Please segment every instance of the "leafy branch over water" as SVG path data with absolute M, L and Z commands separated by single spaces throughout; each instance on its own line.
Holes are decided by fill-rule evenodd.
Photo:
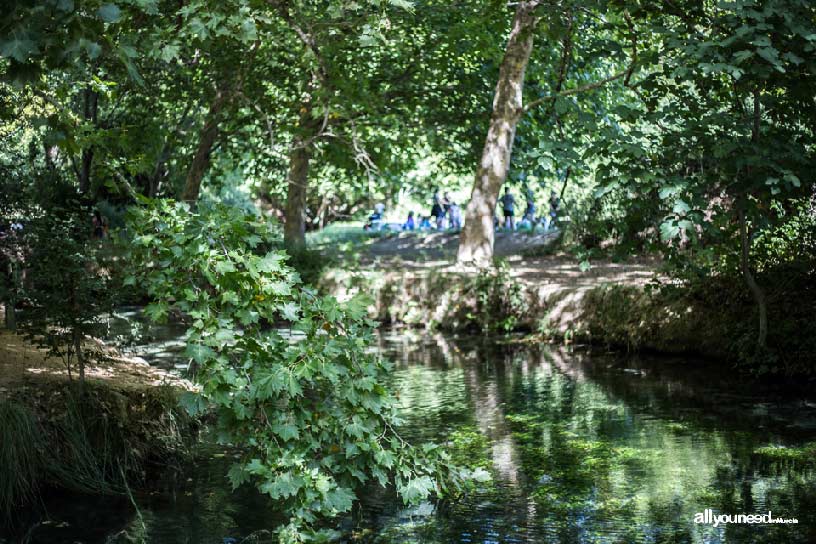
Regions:
M 179 312 L 192 322 L 187 334 L 187 354 L 196 363 L 200 394 L 187 400 L 192 412 L 211 407 L 217 412 L 218 441 L 243 447 L 246 455 L 228 473 L 234 487 L 250 482 L 280 504 L 290 521 L 278 531 L 281 542 L 298 542 L 316 534 L 327 537 L 332 531 L 315 529 L 320 521 L 351 510 L 356 488 L 372 479 L 384 486 L 392 484 L 406 503 L 417 503 L 434 494 L 443 495 L 459 490 L 470 473 L 451 464 L 448 454 L 432 443 L 415 448 L 400 437 L 394 396 L 382 383 L 389 364 L 368 351 L 373 323 L 366 316 L 366 300 L 356 299 L 345 305 L 301 286 L 297 275 L 286 263 L 286 254 L 275 249 L 278 238 L 270 226 L 255 217 L 224 207 L 190 209 L 185 203 L 160 202 L 132 210 L 128 224 L 132 238 L 125 261 L 135 265 L 124 283 L 145 288 L 152 301 L 145 311 L 156 320 L 166 319 L 170 312 Z M 303 337 L 294 343 L 278 331 L 281 324 Z

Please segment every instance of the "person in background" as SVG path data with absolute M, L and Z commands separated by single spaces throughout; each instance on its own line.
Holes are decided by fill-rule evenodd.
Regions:
M 430 230 L 432 227 L 431 223 L 430 218 L 429 216 L 422 216 L 422 218 L 419 225 L 419 229 L 422 230 Z
M 368 221 L 364 226 L 364 230 L 368 231 L 372 230 L 381 231 L 384 223 L 384 217 L 385 205 L 382 203 L 376 203 L 375 206 L 375 211 L 369 216 Z
M 408 230 L 413 231 L 416 227 L 414 216 L 414 211 L 409 211 L 407 218 L 405 222 L 402 226 L 403 230 Z
M 510 188 L 509 186 L 505 188 L 505 193 L 500 200 L 503 211 L 505 228 L 512 230 L 515 230 L 515 220 L 514 216 L 515 200 L 514 196 L 510 193 Z
M 442 204 L 442 200 L 440 196 L 438 187 L 433 194 L 433 203 L 431 212 L 431 216 L 434 220 L 434 224 L 437 229 L 440 229 L 444 218 L 444 210 Z
M 523 190 L 526 202 L 526 209 L 523 218 L 527 222 L 532 225 L 534 221 L 536 209 L 535 204 L 535 196 L 533 190 L 525 183 Z
M 547 230 L 555 226 L 556 220 L 560 206 L 560 199 L 557 194 L 553 189 L 550 194 L 549 203 L 549 209 Z
M 451 201 L 449 205 L 449 228 L 454 230 L 462 228 L 462 222 L 461 209 L 456 203 Z

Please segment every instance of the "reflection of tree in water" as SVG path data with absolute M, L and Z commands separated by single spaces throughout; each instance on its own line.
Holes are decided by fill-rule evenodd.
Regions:
M 755 394 L 740 396 L 738 392 L 712 389 L 711 380 L 700 382 L 648 367 L 615 366 L 614 361 L 547 350 L 499 349 L 490 344 L 459 343 L 440 336 L 431 345 L 414 343 L 414 351 L 400 363 L 399 389 L 412 426 L 437 427 L 442 436 L 457 425 L 472 422 L 491 442 L 491 459 L 499 481 L 500 501 L 506 501 L 505 517 L 511 518 L 517 529 L 546 542 L 693 542 L 808 542 L 810 536 L 804 522 L 797 528 L 773 526 L 733 526 L 717 529 L 692 524 L 694 513 L 709 507 L 724 513 L 755 513 L 774 505 L 780 515 L 798 515 L 801 522 L 813 509 L 815 475 L 791 468 L 761 466 L 751 452 L 757 446 L 779 438 L 752 426 L 768 420 L 763 414 L 732 422 L 733 405 L 712 405 L 711 397 L 755 404 Z M 478 513 L 464 511 L 479 505 L 457 506 L 449 529 L 473 533 Z

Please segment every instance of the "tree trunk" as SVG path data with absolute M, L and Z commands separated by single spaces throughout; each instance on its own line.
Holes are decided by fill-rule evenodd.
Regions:
M 759 324 L 757 342 L 757 347 L 761 350 L 766 349 L 767 329 L 767 304 L 764 292 L 756 281 L 750 269 L 750 258 L 749 254 L 750 240 L 744 207 L 740 207 L 739 214 L 740 228 L 741 256 L 740 263 L 742 275 L 754 298 L 757 304 L 759 312 Z
M 198 200 L 202 180 L 210 164 L 211 152 L 219 134 L 220 114 L 226 102 L 224 91 L 218 90 L 206 118 L 204 126 L 200 129 L 198 145 L 194 157 L 187 174 L 181 200 L 193 203 Z
M 289 156 L 290 162 L 287 177 L 287 197 L 284 215 L 284 245 L 289 248 L 297 248 L 305 246 L 306 202 L 308 190 L 309 171 L 314 134 L 319 126 L 311 116 L 311 109 L 308 104 L 301 109 L 299 132 L 294 138 Z
M 759 321 L 757 343 L 758 350 L 764 351 L 766 347 L 767 331 L 767 304 L 765 293 L 756 281 L 750 269 L 750 238 L 747 223 L 745 205 L 744 201 L 738 205 L 741 250 L 740 265 L 743 277 L 757 304 L 759 312 Z M 757 145 L 760 136 L 761 108 L 759 90 L 755 89 L 753 93 L 753 119 L 751 135 L 751 141 Z
M 86 195 L 90 188 L 90 176 L 94 153 L 92 148 L 88 147 L 82 151 L 81 158 L 81 163 L 79 171 L 79 189 L 81 194 Z M 97 122 L 98 102 L 98 94 L 89 88 L 84 91 L 83 118 L 87 121 L 91 121 L 95 126 Z
M 305 243 L 305 212 L 308 183 L 309 165 L 311 157 L 311 152 L 309 144 L 305 144 L 301 139 L 297 138 L 290 153 L 290 163 L 287 178 L 288 189 L 284 220 L 284 240 L 285 246 L 290 248 L 303 247 Z
M 79 387 L 80 393 L 84 393 L 85 387 L 85 360 L 81 345 L 82 337 L 81 333 L 78 332 L 74 324 L 73 341 L 76 359 L 77 359 L 79 378 Z
M 533 46 L 534 31 L 539 19 L 534 13 L 539 1 L 522 0 L 518 3 L 504 57 L 502 61 L 493 103 L 493 111 L 481 159 L 477 169 L 470 201 L 466 210 L 465 224 L 460 239 L 457 260 L 460 264 L 486 267 L 492 264 L 494 238 L 494 210 L 507 175 L 517 123 L 523 113 L 522 102 L 525 72 Z

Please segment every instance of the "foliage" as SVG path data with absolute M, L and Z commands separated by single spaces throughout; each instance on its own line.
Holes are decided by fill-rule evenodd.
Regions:
M 219 441 L 245 447 L 245 457 L 228 473 L 234 487 L 250 481 L 282 506 L 291 521 L 278 532 L 282 542 L 301 541 L 325 519 L 350 510 L 358 486 L 372 480 L 384 486 L 392 482 L 408 504 L 458 490 L 461 473 L 448 464 L 448 455 L 433 444 L 413 448 L 400 437 L 393 395 L 381 383 L 389 365 L 365 349 L 371 339 L 371 323 L 366 317 L 366 301 L 357 299 L 345 305 L 300 286 L 297 274 L 285 264 L 285 253 L 262 249 L 275 240 L 267 224 L 233 209 L 220 207 L 192 210 L 186 205 L 164 201 L 131 210 L 127 261 L 135 265 L 126 283 L 144 283 L 153 301 L 145 311 L 158 321 L 177 311 L 190 320 L 187 355 L 197 363 L 201 394 L 187 399 L 192 412 L 211 405 L 216 412 Z
M 50 198 L 43 198 L 37 203 L 22 197 L 15 204 L 15 219 L 23 229 L 11 232 L 3 238 L 4 269 L 10 261 L 14 268 L 25 272 L 26 279 L 4 276 L 4 299 L 25 301 L 27 307 L 18 317 L 20 329 L 36 344 L 48 348 L 48 356 L 61 358 L 71 377 L 74 369 L 78 369 L 81 385 L 84 379 L 85 356 L 82 345 L 86 337 L 97 331 L 104 312 L 109 311 L 116 294 L 108 274 L 99 259 L 99 240 L 93 240 L 92 216 L 69 187 L 55 183 L 55 187 L 62 187 Z
M 0 490 L 0 523 L 14 524 L 16 518 L 13 514 L 20 509 L 31 508 L 43 487 L 51 486 L 83 493 L 112 494 L 125 494 L 130 484 L 143 482 L 148 464 L 167 465 L 183 457 L 190 437 L 194 435 L 195 424 L 178 408 L 178 392 L 162 387 L 146 390 L 120 391 L 108 385 L 89 383 L 84 394 L 80 395 L 57 382 L 15 390 L 8 399 L 0 403 L 0 426 L 4 439 L 0 445 L 0 456 L 3 460 Z
M 771 445 L 760 447 L 754 449 L 754 455 L 762 459 L 772 462 L 779 462 L 803 465 L 811 465 L 816 464 L 816 443 L 812 442 L 798 447 L 790 447 L 778 445 Z
M 4 438 L 0 443 L 0 465 L 4 473 L 0 481 L 0 527 L 7 524 L 12 511 L 34 499 L 42 474 L 42 463 L 41 459 L 44 449 L 44 440 L 36 420 L 28 409 L 17 403 L 5 399 L 0 404 L 0 429 Z
M 474 297 L 475 301 L 474 314 L 468 317 L 476 321 L 484 332 L 492 331 L 511 332 L 516 328 L 521 318 L 529 308 L 529 303 L 527 299 L 523 285 L 511 275 L 508 263 L 503 260 L 499 260 L 494 268 L 481 270 L 466 284 L 464 294 L 466 298 Z

